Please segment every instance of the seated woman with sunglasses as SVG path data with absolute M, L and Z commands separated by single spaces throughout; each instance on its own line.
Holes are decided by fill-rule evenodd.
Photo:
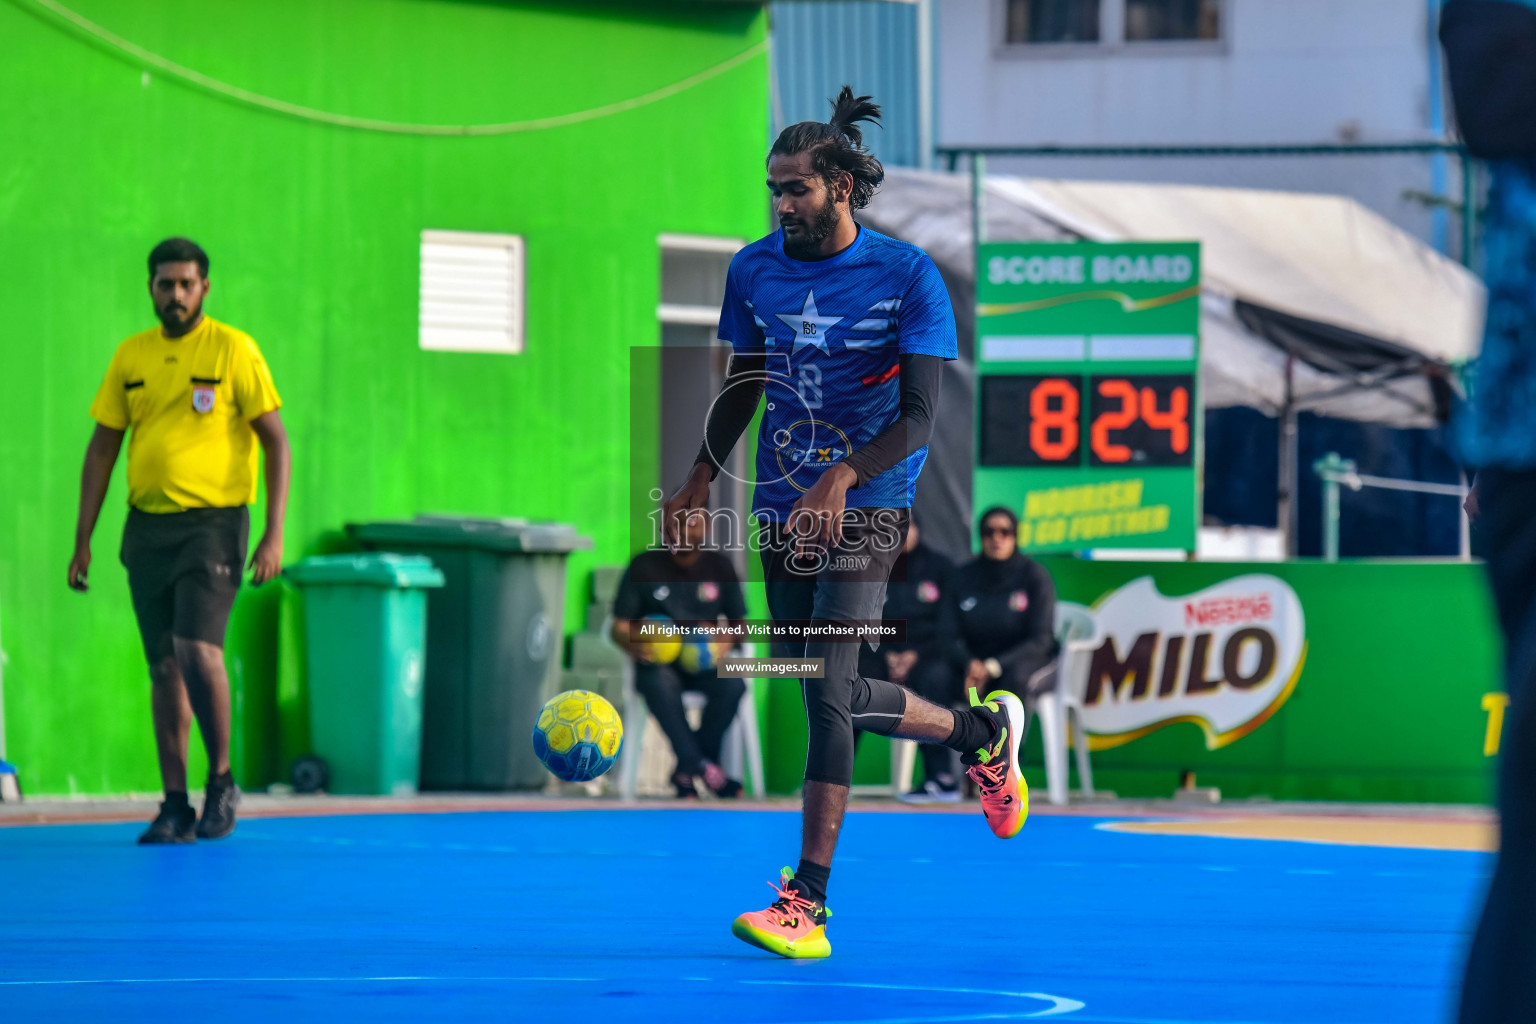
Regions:
M 982 554 L 955 571 L 945 597 L 948 630 L 955 639 L 950 656 L 967 688 L 975 686 L 982 695 L 1000 688 L 1014 693 L 1030 708 L 1034 696 L 1052 687 L 1058 646 L 1054 631 L 1055 587 L 1046 568 L 1017 550 L 1017 516 L 1001 505 L 987 510 L 980 519 Z

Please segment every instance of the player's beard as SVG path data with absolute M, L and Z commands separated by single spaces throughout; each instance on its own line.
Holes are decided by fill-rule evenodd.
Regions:
M 195 306 L 189 309 L 178 305 L 170 304 L 156 311 L 166 330 L 177 331 L 182 330 L 196 321 L 201 314 L 201 301 Z
M 835 203 L 829 194 L 810 221 L 796 219 L 801 228 L 800 234 L 792 237 L 786 233 L 784 237 L 784 251 L 793 258 L 812 260 L 822 257 L 819 248 L 821 243 L 835 231 L 839 222 L 839 213 Z

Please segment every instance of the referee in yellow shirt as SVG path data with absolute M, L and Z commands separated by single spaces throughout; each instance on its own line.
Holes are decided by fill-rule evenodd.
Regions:
M 128 476 L 130 509 L 120 549 L 152 679 L 152 709 L 165 801 L 139 843 L 176 843 L 221 838 L 233 832 L 239 794 L 229 766 L 230 700 L 223 650 L 227 622 L 246 565 L 250 504 L 257 496 L 258 443 L 264 455 L 268 504 L 264 534 L 250 560 L 256 586 L 279 575 L 291 453 L 279 414 L 280 400 L 260 351 L 250 336 L 204 315 L 202 306 L 209 289 L 207 253 L 189 239 L 172 238 L 158 244 L 149 255 L 150 293 L 162 326 L 130 336 L 118 346 L 90 412 L 97 424 L 85 456 L 74 554 L 69 567 L 69 586 L 85 592 L 91 559 L 90 540 L 125 433 L 129 432 Z M 191 720 L 195 713 L 206 749 L 210 773 L 200 820 L 187 799 L 187 753 Z

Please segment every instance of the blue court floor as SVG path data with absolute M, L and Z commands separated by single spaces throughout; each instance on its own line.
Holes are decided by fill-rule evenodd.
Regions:
M 247 819 L 229 841 L 176 848 L 136 848 L 137 824 L 0 827 L 0 1022 L 198 1019 L 232 1022 L 468 1021 L 557 1022 L 926 1022 L 1055 1019 L 1074 1024 L 1410 1024 L 1447 1021 L 1471 916 L 1491 861 L 1483 854 L 1109 832 L 1095 827 L 1102 819 L 1036 816 L 1016 840 L 995 840 L 977 814 L 853 813 L 846 824 L 830 892 L 832 959 L 786 962 L 739 943 L 728 932 L 732 917 L 770 902 L 766 884 L 798 849 L 797 813 L 652 809 Z

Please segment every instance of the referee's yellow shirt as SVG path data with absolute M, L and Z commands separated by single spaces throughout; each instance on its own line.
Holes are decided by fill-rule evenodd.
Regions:
M 242 506 L 256 500 L 260 447 L 249 421 L 282 405 L 268 368 L 255 342 L 242 332 L 206 316 L 194 330 L 180 338 L 166 338 L 160 327 L 136 334 L 119 344 L 91 409 L 92 419 L 113 430 L 130 430 L 128 462 L 129 502 L 133 507 L 149 513 L 169 513 L 191 508 Z

